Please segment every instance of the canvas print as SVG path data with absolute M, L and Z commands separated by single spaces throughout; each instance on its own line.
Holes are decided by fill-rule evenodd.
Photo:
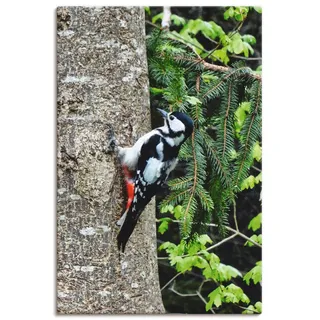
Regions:
M 259 314 L 262 310 L 262 134 L 262 9 L 258 7 L 79 7 L 57 7 L 57 240 L 56 307 L 59 314 Z

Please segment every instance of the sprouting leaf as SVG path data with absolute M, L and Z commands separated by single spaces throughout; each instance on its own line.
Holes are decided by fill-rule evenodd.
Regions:
M 251 45 L 257 44 L 256 43 L 256 39 L 253 35 L 245 34 L 246 35 L 242 35 L 242 40 L 247 43 Z
M 194 265 L 195 264 L 196 264 L 198 260 L 196 256 L 191 256 L 189 257 L 182 258 L 180 257 L 176 257 L 176 270 L 183 273 L 187 271 L 191 271 Z
M 144 8 L 146 13 L 148 13 L 150 15 L 151 14 L 150 7 L 149 6 L 145 6 Z
M 253 7 L 255 11 L 261 14 L 262 12 L 262 7 L 256 6 Z
M 234 16 L 237 21 L 243 21 L 247 16 L 247 12 L 248 14 L 249 8 L 247 7 L 241 6 L 239 7 L 235 7 L 235 11 Z
M 170 221 L 173 221 L 169 218 L 163 218 L 159 219 L 161 222 L 158 228 L 158 232 L 162 234 L 166 231 L 168 230 L 168 226 Z
M 262 213 L 259 213 L 258 215 L 251 220 L 248 226 L 248 229 L 253 229 L 251 230 L 255 231 L 261 228 L 262 218 Z
M 150 87 L 150 92 L 155 95 L 160 94 L 161 94 L 166 90 L 158 88 Z
M 230 60 L 227 54 L 227 48 L 225 47 L 221 49 L 219 49 L 214 51 L 211 56 L 216 60 L 217 59 L 224 63 L 225 64 L 227 64 L 229 61 Z
M 255 183 L 255 177 L 252 175 L 251 175 L 243 181 L 241 186 L 241 190 L 248 189 L 250 188 L 251 189 L 254 187 Z
M 246 283 L 248 285 L 250 284 L 250 280 L 252 280 L 254 284 L 257 284 L 259 281 L 261 284 L 262 274 L 262 265 L 261 261 L 257 261 L 259 262 L 256 262 L 256 266 L 251 269 L 243 278 L 243 279 Z
M 152 18 L 152 23 L 154 23 L 158 21 L 160 18 L 162 21 L 163 16 L 163 12 L 160 13 L 156 15 Z
M 240 277 L 242 277 L 242 275 L 240 271 L 233 267 L 229 265 L 225 265 L 221 263 L 220 264 L 220 265 L 222 268 L 224 274 L 224 278 L 227 280 L 231 280 L 231 278 Z
M 185 25 L 186 21 L 183 17 L 178 16 L 174 14 L 172 14 L 171 17 L 171 19 L 176 26 Z
M 218 77 L 211 74 L 206 73 L 202 73 L 201 77 L 205 83 L 211 83 L 209 82 L 214 81 L 218 79 Z
M 250 44 L 246 42 L 243 42 L 243 48 L 245 53 L 245 51 L 247 52 L 249 51 L 252 56 L 254 54 L 254 50 Z M 247 57 L 250 55 L 248 54 L 249 55 L 245 57 Z
M 235 121 L 236 131 L 239 132 L 240 132 L 245 120 L 247 115 L 250 111 L 250 106 L 251 106 L 250 102 L 242 102 L 238 108 L 235 113 L 236 123 Z
M 262 149 L 258 141 L 254 144 L 253 149 L 253 158 L 259 162 L 261 161 L 262 155 Z
M 230 18 L 232 18 L 234 14 L 234 9 L 233 7 L 229 7 L 224 13 L 224 19 L 227 20 Z
M 250 239 L 259 244 L 262 244 L 262 235 L 257 235 L 255 234 L 251 236 Z M 244 245 L 247 246 L 251 247 L 255 245 L 250 241 L 246 241 Z
M 160 251 L 164 249 L 165 249 L 167 253 L 169 253 L 173 251 L 177 246 L 175 244 L 168 241 L 163 243 L 159 246 L 158 250 Z
M 198 240 L 202 245 L 206 245 L 208 243 L 212 244 L 213 241 L 211 239 L 207 234 L 202 234 L 204 235 L 200 235 L 198 238 Z
M 222 303 L 221 296 L 221 289 L 222 288 L 218 287 L 216 289 L 211 292 L 208 296 L 210 298 L 206 305 L 206 311 L 207 311 L 212 308 L 213 303 L 216 307 L 220 307 Z
M 241 313 L 246 314 L 252 314 L 256 313 L 256 310 L 254 306 L 252 305 L 248 305 L 250 306 L 246 307 L 246 310 L 245 310 Z
M 230 46 L 229 44 L 228 49 L 231 53 L 234 52 L 235 54 L 239 54 L 243 52 L 243 42 L 241 38 L 241 36 L 238 32 L 234 34 L 231 39 L 232 40 Z
M 166 213 L 168 212 L 173 213 L 174 211 L 174 207 L 171 205 L 163 205 L 165 206 L 161 206 L 160 211 L 160 213 Z
M 201 104 L 201 102 L 198 98 L 191 96 L 187 96 L 186 99 L 186 101 L 190 103 L 192 105 Z
M 261 182 L 262 180 L 262 172 L 260 172 L 255 178 L 255 184 L 257 184 Z
M 257 303 L 256 301 L 255 307 L 257 311 L 257 312 L 262 313 L 262 304 L 259 300 Z
M 174 216 L 176 219 L 180 219 L 180 218 L 182 215 L 182 211 L 183 207 L 180 205 L 179 205 L 175 207 L 174 210 Z

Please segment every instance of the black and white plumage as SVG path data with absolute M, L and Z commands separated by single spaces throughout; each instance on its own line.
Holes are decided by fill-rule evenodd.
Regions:
M 139 217 L 146 206 L 161 187 L 177 164 L 179 150 L 184 141 L 192 134 L 194 125 L 190 117 L 183 113 L 179 112 L 168 113 L 158 108 L 164 119 L 164 125 L 151 131 L 143 136 L 130 148 L 119 148 L 119 155 L 122 166 L 133 172 L 134 195 L 130 205 L 117 223 L 121 228 L 117 238 L 119 250 L 124 251 L 127 242 L 134 229 Z

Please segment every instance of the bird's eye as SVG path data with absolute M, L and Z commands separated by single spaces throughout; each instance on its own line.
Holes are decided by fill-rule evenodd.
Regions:
M 170 117 L 170 120 L 174 120 L 174 116 L 170 115 L 169 119 Z

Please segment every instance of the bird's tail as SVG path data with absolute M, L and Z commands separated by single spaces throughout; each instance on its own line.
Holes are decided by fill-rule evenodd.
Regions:
M 137 219 L 134 219 L 131 213 L 132 212 L 129 212 L 125 213 L 125 218 L 124 222 L 123 222 L 119 233 L 117 237 L 118 250 L 124 252 L 127 242 L 131 235 L 137 223 Z

